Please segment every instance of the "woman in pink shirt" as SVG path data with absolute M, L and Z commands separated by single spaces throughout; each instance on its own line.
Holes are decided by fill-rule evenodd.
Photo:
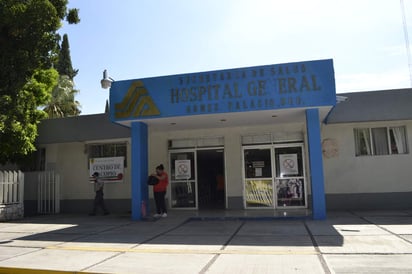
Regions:
M 168 184 L 168 174 L 164 171 L 164 167 L 161 163 L 160 165 L 156 167 L 156 173 L 152 174 L 151 175 L 157 178 L 160 181 L 155 185 L 153 186 L 154 200 L 155 198 L 156 208 L 156 213 L 153 217 L 167 217 L 167 212 L 165 200 L 165 197 Z

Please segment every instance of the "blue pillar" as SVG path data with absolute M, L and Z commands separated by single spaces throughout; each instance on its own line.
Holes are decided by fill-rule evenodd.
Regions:
M 148 175 L 148 129 L 146 124 L 141 122 L 133 122 L 131 126 L 131 135 L 132 139 L 131 148 L 131 161 L 130 165 L 131 171 L 131 192 L 132 206 L 131 210 L 132 214 L 132 220 L 141 220 L 148 211 L 143 212 L 142 208 L 148 208 L 148 187 L 146 183 Z M 142 207 L 143 203 L 145 205 Z
M 320 220 L 326 219 L 326 212 L 325 193 L 324 186 L 323 163 L 322 159 L 321 136 L 320 128 L 319 111 L 318 109 L 306 109 L 306 123 L 308 139 L 309 157 L 309 162 L 311 179 L 312 201 L 313 219 Z

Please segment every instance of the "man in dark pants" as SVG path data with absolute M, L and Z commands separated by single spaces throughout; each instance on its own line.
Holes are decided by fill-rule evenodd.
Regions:
M 101 207 L 104 213 L 104 215 L 108 215 L 109 213 L 105 205 L 103 196 L 104 196 L 103 190 L 104 186 L 104 182 L 99 179 L 99 174 L 100 173 L 96 172 L 91 176 L 93 177 L 95 194 L 94 205 L 92 213 L 88 214 L 95 217 L 97 210 L 98 207 Z

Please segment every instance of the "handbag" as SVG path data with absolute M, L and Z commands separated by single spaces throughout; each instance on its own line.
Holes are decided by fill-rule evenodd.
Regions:
M 154 185 L 158 184 L 159 181 L 157 177 L 151 175 L 148 177 L 147 184 L 150 185 Z

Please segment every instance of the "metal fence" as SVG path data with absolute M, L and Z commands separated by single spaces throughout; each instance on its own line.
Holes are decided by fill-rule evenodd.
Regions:
M 47 171 L 43 172 L 38 172 L 38 195 L 37 199 L 38 205 L 37 209 L 39 214 L 49 214 L 60 213 L 60 176 L 52 171 Z
M 0 171 L 0 205 L 22 204 L 24 200 L 24 173 L 20 171 Z

